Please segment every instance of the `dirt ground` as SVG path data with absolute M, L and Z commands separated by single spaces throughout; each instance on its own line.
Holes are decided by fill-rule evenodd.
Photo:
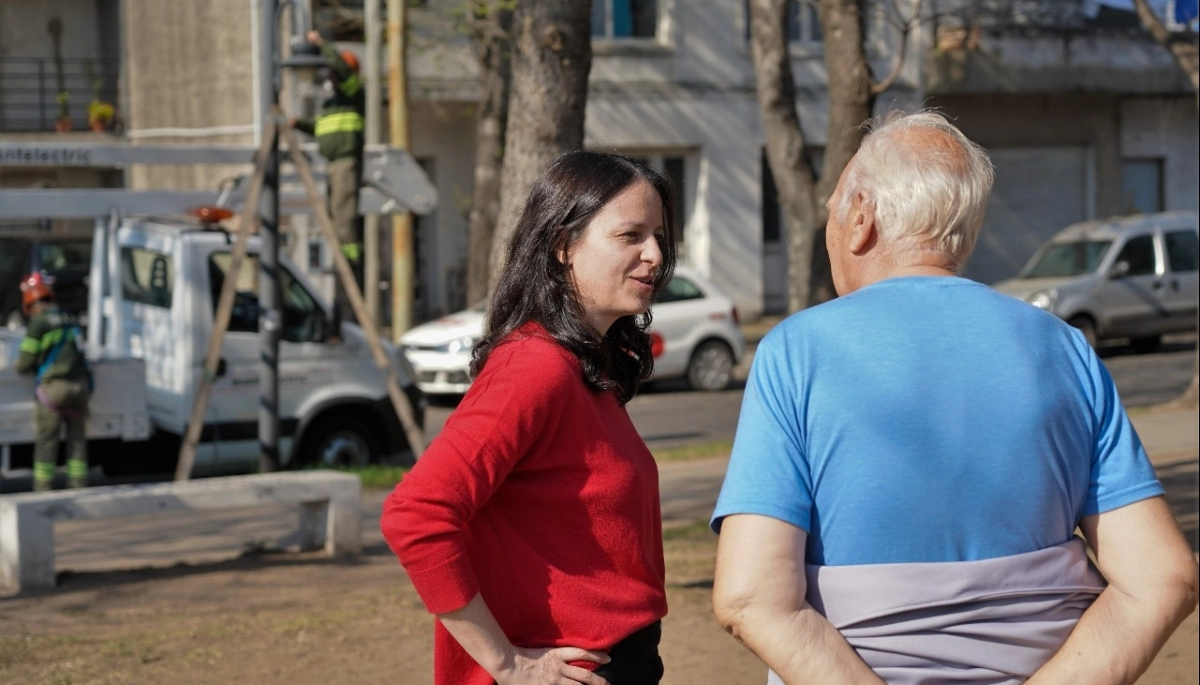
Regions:
M 0 599 L 0 683 L 25 685 L 275 683 L 290 685 L 380 683 L 431 684 L 432 622 L 389 550 L 375 543 L 355 563 L 334 562 L 313 554 L 252 554 L 221 563 L 128 572 L 64 574 L 57 590 L 49 593 Z M 670 530 L 666 542 L 670 613 L 664 622 L 665 685 L 703 684 L 760 685 L 765 682 L 765 666 L 717 627 L 709 606 L 715 539 L 701 523 Z M 1141 682 L 1155 685 L 1194 684 L 1199 679 L 1197 617 L 1193 612 Z

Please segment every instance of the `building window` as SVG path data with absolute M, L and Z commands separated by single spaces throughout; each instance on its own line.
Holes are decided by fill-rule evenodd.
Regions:
M 611 39 L 638 38 L 655 38 L 658 16 L 656 0 L 592 0 L 591 35 L 596 38 Z
M 1121 164 L 1121 183 L 1122 191 L 1121 211 L 1131 214 L 1136 213 L 1149 213 L 1163 211 L 1163 160 L 1159 158 L 1146 158 L 1142 159 L 1124 159 Z
M 823 39 L 821 26 L 815 1 L 805 0 L 790 0 L 787 5 L 787 37 L 790 44 L 820 43 Z M 749 0 L 744 0 L 745 34 L 745 39 L 748 43 L 750 39 L 750 17 Z
M 687 181 L 685 177 L 686 159 L 680 156 L 663 157 L 662 173 L 670 180 L 674 187 L 676 196 L 674 212 L 677 226 L 676 235 L 676 243 L 684 243 L 686 221 L 687 219 L 686 212 L 688 205 L 685 200 L 687 195 Z
M 782 230 L 782 209 L 779 202 L 778 193 L 765 149 L 761 155 L 761 191 L 762 239 L 764 243 L 769 244 L 781 242 Z

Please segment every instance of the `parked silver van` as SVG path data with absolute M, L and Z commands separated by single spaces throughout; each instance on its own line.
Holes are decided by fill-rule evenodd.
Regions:
M 1165 212 L 1078 223 L 1061 231 L 1038 250 L 1016 278 L 994 284 L 996 289 L 1053 313 L 1081 330 L 1092 344 L 1104 339 L 1128 338 L 1135 349 L 1146 352 L 1157 347 L 1163 335 L 1197 328 L 1198 275 L 1198 241 L 1197 214 L 1189 212 Z

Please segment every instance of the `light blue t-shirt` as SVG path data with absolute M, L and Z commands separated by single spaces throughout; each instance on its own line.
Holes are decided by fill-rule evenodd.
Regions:
M 1080 334 L 1054 316 L 972 281 L 958 278 L 910 277 L 885 280 L 786 319 L 759 344 L 745 393 L 731 459 L 711 525 L 717 532 L 724 515 L 756 513 L 791 523 L 809 532 L 806 562 L 823 565 L 981 560 L 1039 550 L 1069 540 L 1081 516 L 1111 510 L 1164 492 L 1121 404 L 1110 375 Z

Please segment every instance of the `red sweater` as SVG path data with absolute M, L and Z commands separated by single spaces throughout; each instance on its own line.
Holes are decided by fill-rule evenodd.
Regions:
M 383 504 L 381 530 L 431 614 L 459 610 L 479 592 L 512 644 L 523 647 L 572 646 L 605 651 L 625 637 L 665 616 L 666 606 L 657 465 L 612 391 L 595 393 L 586 386 L 578 360 L 551 339 L 540 326 L 528 324 L 492 352 L 481 373 L 434 442 Z M 490 685 L 493 681 L 438 622 L 435 629 L 435 682 L 439 685 Z

